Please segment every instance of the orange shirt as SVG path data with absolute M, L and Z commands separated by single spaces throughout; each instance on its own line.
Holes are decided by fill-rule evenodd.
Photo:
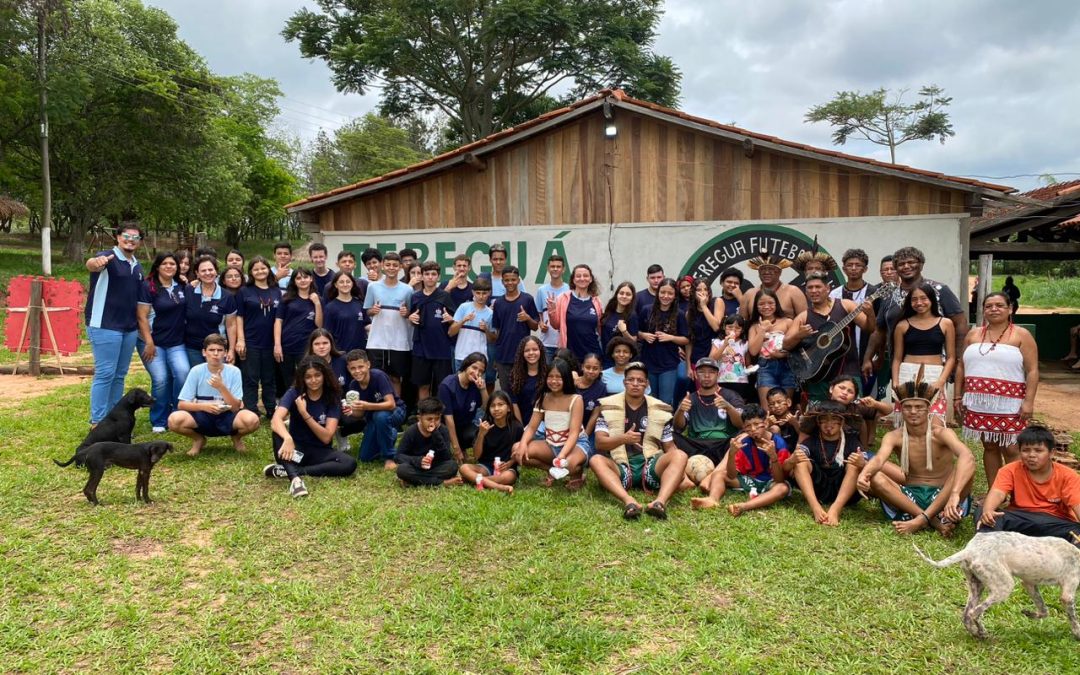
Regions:
M 1073 508 L 1080 503 L 1080 475 L 1069 468 L 1053 461 L 1050 479 L 1042 483 L 1036 482 L 1022 462 L 1018 460 L 1006 465 L 999 470 L 993 488 L 1012 495 L 1012 508 L 1044 513 L 1072 521 L 1077 521 Z

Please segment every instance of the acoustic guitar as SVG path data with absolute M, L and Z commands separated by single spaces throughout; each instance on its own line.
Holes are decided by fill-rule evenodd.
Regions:
M 839 321 L 827 321 L 812 335 L 804 339 L 797 349 L 790 353 L 787 359 L 788 365 L 800 384 L 810 384 L 822 381 L 830 374 L 832 367 L 850 348 L 850 338 L 846 328 L 862 310 L 860 302 L 858 307 Z M 892 292 L 895 288 L 895 284 L 882 284 L 875 292 L 865 298 L 862 302 L 871 302 Z

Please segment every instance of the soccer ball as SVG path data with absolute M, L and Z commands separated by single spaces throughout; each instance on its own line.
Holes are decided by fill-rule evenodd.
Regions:
M 686 474 L 694 483 L 699 484 L 715 469 L 715 464 L 707 457 L 703 455 L 695 455 L 689 458 L 686 468 Z

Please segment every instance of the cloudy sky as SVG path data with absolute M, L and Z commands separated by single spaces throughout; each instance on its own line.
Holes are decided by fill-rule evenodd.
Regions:
M 898 148 L 898 162 L 955 175 L 978 176 L 1026 190 L 1039 185 L 1039 174 L 1052 173 L 1061 181 L 1080 177 L 1080 3 L 1073 0 L 828 0 L 756 0 L 668 0 L 655 50 L 672 57 L 684 74 L 680 108 L 686 112 L 764 133 L 829 148 L 830 127 L 803 123 L 807 108 L 830 99 L 836 91 L 909 88 L 935 83 L 954 98 L 950 111 L 957 135 L 946 142 L 912 142 Z M 178 23 L 181 37 L 206 58 L 212 70 L 226 75 L 248 72 L 277 79 L 285 92 L 280 123 L 302 137 L 312 138 L 319 128 L 331 129 L 374 108 L 377 97 L 337 94 L 324 64 L 303 60 L 296 45 L 285 43 L 279 34 L 290 14 L 313 2 L 302 0 L 143 0 L 170 13 Z M 888 161 L 888 149 L 862 141 L 850 141 L 845 151 Z

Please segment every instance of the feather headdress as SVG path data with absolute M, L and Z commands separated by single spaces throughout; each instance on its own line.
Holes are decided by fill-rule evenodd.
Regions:
M 815 261 L 822 264 L 826 272 L 830 272 L 834 271 L 838 268 L 838 264 L 832 256 L 820 250 L 818 245 L 817 236 L 815 236 L 814 242 L 810 249 L 802 251 L 795 259 L 793 266 L 798 272 L 803 273 L 808 263 Z
M 892 389 L 895 396 L 902 406 L 904 401 L 915 400 L 925 401 L 929 407 L 940 392 L 932 383 L 924 380 L 924 367 L 920 366 L 913 380 L 893 385 Z M 909 468 L 909 450 L 910 438 L 906 422 L 902 422 L 901 469 L 907 475 Z M 926 471 L 933 471 L 932 425 L 928 417 L 926 428 L 925 450 L 926 464 Z
M 770 254 L 767 250 L 762 250 L 758 256 L 747 261 L 747 266 L 752 270 L 758 270 L 763 267 L 774 267 L 781 270 L 786 269 L 792 266 L 792 261 L 786 258 L 779 256 Z

